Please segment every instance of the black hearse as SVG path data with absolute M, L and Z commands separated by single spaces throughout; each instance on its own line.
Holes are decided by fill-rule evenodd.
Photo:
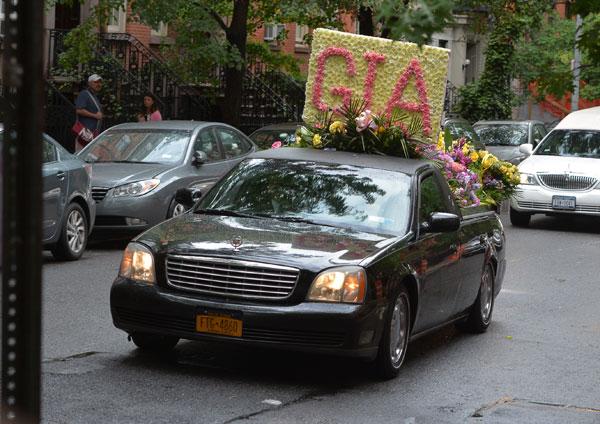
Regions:
M 432 162 L 382 156 L 284 147 L 252 154 L 199 199 L 187 213 L 162 223 L 138 236 L 127 246 L 110 297 L 114 325 L 128 333 L 139 348 L 161 350 L 173 348 L 180 338 L 267 346 L 306 351 L 349 355 L 374 359 L 382 376 L 395 377 L 403 361 L 409 340 L 453 321 L 471 332 L 484 332 L 490 323 L 495 296 L 499 293 L 505 270 L 503 227 L 494 210 L 460 210 L 454 202 L 446 182 Z M 178 202 L 193 205 L 196 193 L 185 189 L 178 191 Z

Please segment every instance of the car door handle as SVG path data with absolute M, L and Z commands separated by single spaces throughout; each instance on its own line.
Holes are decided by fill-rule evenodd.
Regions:
M 58 173 L 57 171 L 56 177 L 60 180 L 64 180 L 65 176 L 65 172 L 61 171 L 59 171 Z

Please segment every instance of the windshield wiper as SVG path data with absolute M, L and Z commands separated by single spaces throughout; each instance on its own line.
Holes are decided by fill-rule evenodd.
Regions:
M 160 162 L 139 161 L 124 160 L 104 160 L 100 161 L 96 161 L 92 163 L 127 163 L 146 164 L 160 164 Z
M 324 226 L 333 227 L 337 227 L 336 225 L 315 221 L 305 218 L 297 216 L 285 216 L 271 215 L 262 213 L 260 214 L 256 214 L 256 216 L 274 219 L 289 222 L 307 223 L 308 224 Z
M 197 209 L 193 211 L 195 213 L 209 215 L 226 216 L 239 217 L 259 219 L 259 215 L 255 215 L 237 212 L 232 210 L 220 209 Z

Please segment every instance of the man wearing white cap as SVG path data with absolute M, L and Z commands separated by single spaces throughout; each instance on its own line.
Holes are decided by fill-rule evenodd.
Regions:
M 88 79 L 88 88 L 81 91 L 78 96 L 75 103 L 76 111 L 76 119 L 93 134 L 93 137 L 97 136 L 100 130 L 103 115 L 100 103 L 96 95 L 100 91 L 102 84 L 102 78 L 97 74 L 91 74 Z M 77 136 L 74 150 L 79 151 L 90 141 L 89 137 Z

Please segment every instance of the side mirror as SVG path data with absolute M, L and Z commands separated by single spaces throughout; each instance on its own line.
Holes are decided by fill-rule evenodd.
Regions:
M 442 232 L 450 232 L 458 230 L 460 226 L 460 218 L 456 214 L 441 212 L 433 212 L 430 216 L 427 222 L 422 226 L 421 230 L 424 232 L 429 232 L 433 233 Z
M 200 166 L 208 161 L 208 157 L 206 153 L 202 151 L 198 150 L 194 152 L 192 164 L 196 166 Z
M 532 153 L 533 149 L 533 145 L 528 143 L 529 144 L 523 144 L 519 146 L 519 152 L 520 152 L 528 156 L 530 156 Z
M 175 201 L 180 204 L 181 204 L 187 209 L 192 208 L 202 195 L 200 190 L 187 188 L 181 188 L 183 189 L 178 189 L 175 195 Z

